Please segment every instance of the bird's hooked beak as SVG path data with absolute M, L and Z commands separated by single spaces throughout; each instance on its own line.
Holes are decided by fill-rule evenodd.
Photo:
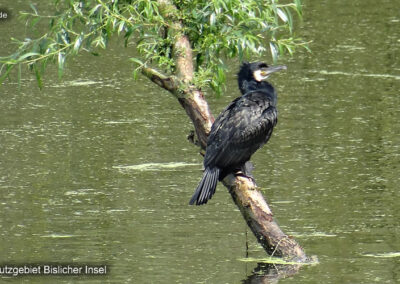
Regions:
M 278 65 L 276 66 L 272 66 L 266 67 L 256 71 L 255 78 L 258 81 L 262 81 L 267 79 L 272 73 L 282 70 L 286 70 L 288 68 L 284 65 Z

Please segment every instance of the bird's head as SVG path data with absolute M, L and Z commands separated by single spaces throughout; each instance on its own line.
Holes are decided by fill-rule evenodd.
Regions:
M 238 82 L 240 91 L 243 95 L 255 88 L 259 88 L 261 84 L 269 84 L 267 83 L 263 83 L 271 74 L 277 71 L 286 69 L 285 65 L 272 66 L 268 66 L 265 62 L 243 62 L 240 68 L 238 75 Z
M 261 62 L 251 62 L 253 63 L 244 62 L 241 66 L 238 75 L 238 79 L 239 87 L 242 93 L 245 92 L 244 88 L 249 84 L 254 83 L 258 83 L 264 81 L 273 73 L 282 70 L 286 70 L 287 68 L 285 65 L 269 66 L 265 63 Z

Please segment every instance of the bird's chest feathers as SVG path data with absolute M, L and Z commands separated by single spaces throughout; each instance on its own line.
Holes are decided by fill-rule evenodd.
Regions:
M 240 110 L 243 114 L 241 117 L 245 118 L 248 117 L 260 115 L 271 105 L 270 101 L 261 99 L 256 99 L 252 100 L 249 100 L 243 101 L 241 105 L 240 106 Z

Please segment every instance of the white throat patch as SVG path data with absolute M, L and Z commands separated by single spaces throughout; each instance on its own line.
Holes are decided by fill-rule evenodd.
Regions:
M 263 77 L 262 72 L 261 70 L 257 70 L 253 72 L 253 76 L 256 81 L 260 82 L 268 78 L 268 76 L 264 76 Z

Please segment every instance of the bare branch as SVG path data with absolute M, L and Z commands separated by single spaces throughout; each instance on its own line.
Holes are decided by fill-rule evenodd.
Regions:
M 146 67 L 142 67 L 142 74 L 144 75 L 157 85 L 165 89 L 173 94 L 178 98 L 182 97 L 185 95 L 183 94 L 180 95 L 179 90 L 182 84 L 181 81 L 174 76 L 167 76 L 161 73 L 154 69 Z
M 207 142 L 207 138 L 214 120 L 214 118 L 211 112 L 202 92 L 197 88 L 184 82 L 175 76 L 167 76 L 151 68 L 143 67 L 141 72 L 148 78 L 159 86 L 165 89 L 174 95 L 178 100 L 192 121 L 194 125 L 197 137 L 202 148 L 205 149 Z

